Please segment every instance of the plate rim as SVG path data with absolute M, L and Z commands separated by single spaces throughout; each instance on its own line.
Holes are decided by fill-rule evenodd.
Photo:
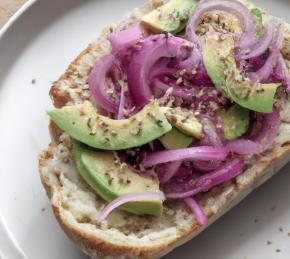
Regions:
M 9 18 L 9 19 L 3 26 L 0 30 L 0 39 L 2 38 L 9 29 L 31 6 L 39 0 L 28 0 L 13 16 Z
M 27 259 L 27 257 L 22 250 L 15 239 L 14 239 L 12 235 L 9 231 L 2 215 L 0 213 L 0 227 L 1 239 L 5 242 L 0 247 L 0 259 L 8 259 L 7 254 L 11 255 L 16 259 Z M 9 30 L 28 9 L 39 0 L 28 0 L 4 25 L 0 30 L 0 40 L 2 39 Z
M 12 258 L 16 259 L 21 258 L 26 259 L 28 258 L 24 253 L 18 243 L 13 237 L 13 235 L 9 230 L 5 221 L 0 212 L 0 233 L 5 235 L 4 240 L 6 238 L 8 243 L 4 242 L 4 247 L 5 247 L 8 255 L 12 254 Z M 19 18 L 21 18 L 23 14 L 31 8 L 33 4 L 34 4 L 41 1 L 35 0 L 28 0 L 9 20 L 0 30 L 0 41 L 10 32 L 9 30 L 15 24 L 16 26 L 19 25 Z M 0 259 L 11 259 L 7 257 L 6 258 L 4 253 L 5 249 L 1 250 L 2 246 L 0 244 Z M 5 245 L 5 244 L 9 244 L 6 249 Z

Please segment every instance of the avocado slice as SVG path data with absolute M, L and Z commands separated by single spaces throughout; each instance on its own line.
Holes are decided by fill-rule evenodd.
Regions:
M 222 121 L 225 138 L 225 139 L 229 140 L 233 140 L 243 135 L 248 129 L 250 121 L 249 114 L 249 110 L 242 107 L 236 104 L 234 104 L 230 109 L 226 111 L 222 111 L 219 115 Z
M 171 130 L 172 126 L 167 120 L 156 101 L 153 101 L 144 107 L 141 111 L 131 118 L 122 120 L 114 120 L 104 116 L 97 114 L 95 107 L 89 101 L 85 101 L 83 104 L 71 106 L 67 106 L 60 109 L 55 109 L 47 113 L 53 121 L 63 130 L 75 139 L 92 147 L 105 150 L 121 150 L 140 146 L 158 138 Z
M 162 107 L 161 109 L 164 113 L 167 119 L 173 126 L 186 135 L 199 139 L 203 138 L 203 129 L 202 125 L 195 116 L 193 111 L 189 110 L 184 110 L 180 108 L 176 108 Z
M 149 178 L 142 177 L 129 168 L 130 167 L 116 159 L 113 153 L 108 151 L 101 151 L 91 150 L 83 144 L 75 142 L 74 147 L 74 154 L 77 167 L 82 177 L 90 186 L 94 190 L 106 201 L 110 202 L 122 195 L 150 191 L 159 191 L 159 182 L 157 177 L 152 174 Z M 147 201 L 141 201 L 128 203 L 121 206 L 118 208 L 137 215 L 143 215 L 145 214 L 158 216 L 162 215 L 163 205 L 162 201 L 149 200 Z
M 241 106 L 254 111 L 266 113 L 272 113 L 275 94 L 277 89 L 281 84 L 277 83 L 264 84 L 258 83 L 253 83 L 238 70 L 235 60 L 234 49 L 234 41 L 233 36 L 227 35 L 227 36 L 214 33 L 202 39 L 203 59 L 206 70 L 216 87 L 220 91 L 225 91 L 228 96 L 235 102 Z
M 144 26 L 150 30 L 157 33 L 168 32 L 174 34 L 179 32 L 184 29 L 188 20 L 192 10 L 197 4 L 197 0 L 172 0 L 167 3 L 151 12 L 143 17 L 141 21 Z
M 169 132 L 167 133 L 163 136 L 159 138 L 159 139 L 163 145 L 166 149 L 176 149 L 185 148 L 187 147 L 193 142 L 194 138 L 188 136 L 183 133 L 176 128 L 172 127 L 174 128 Z

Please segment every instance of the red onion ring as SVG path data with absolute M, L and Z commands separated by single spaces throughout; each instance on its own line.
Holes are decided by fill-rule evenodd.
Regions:
M 123 195 L 119 197 L 107 205 L 101 212 L 98 218 L 98 222 L 100 222 L 104 221 L 113 210 L 126 203 L 140 201 L 154 200 L 158 201 L 161 200 L 161 201 L 165 200 L 165 198 L 164 194 L 160 191 L 152 192 L 154 191 L 150 192 L 135 193 Z
M 262 128 L 256 137 L 252 139 L 239 139 L 228 142 L 225 146 L 227 148 L 232 152 L 242 155 L 250 155 L 259 154 L 267 150 L 273 143 L 278 134 L 281 121 L 280 118 L 280 114 L 278 110 L 274 109 L 273 113 L 267 114 L 257 114 L 260 116 Z
M 163 170 L 160 174 L 161 174 L 160 179 L 160 183 L 163 184 L 164 184 L 170 181 L 175 175 L 180 167 L 182 163 L 182 161 L 176 161 L 164 165 Z
M 176 96 L 188 101 L 193 101 L 192 95 L 194 92 L 189 90 L 185 88 L 180 87 L 175 85 L 174 86 L 169 84 L 169 83 L 167 84 L 158 79 L 155 79 L 152 84 L 154 88 L 157 88 L 163 91 L 165 91 L 169 88 L 172 87 L 172 95 L 175 96 Z
M 184 199 L 185 204 L 188 206 L 196 217 L 196 218 L 200 225 L 206 225 L 208 222 L 207 218 L 204 213 L 201 206 L 196 202 L 196 200 L 190 197 Z
M 177 68 L 181 70 L 184 69 L 186 69 L 187 73 L 192 74 L 193 70 L 198 68 L 201 63 L 202 59 L 202 54 L 200 50 L 199 51 L 198 46 L 195 46 L 190 56 L 186 59 L 185 60 L 178 63 Z
M 97 104 L 107 111 L 109 112 L 113 112 L 114 113 L 118 111 L 118 105 L 112 100 L 111 99 L 106 92 L 108 88 L 106 80 L 107 75 L 112 69 L 116 61 L 115 57 L 113 55 L 109 54 L 101 58 L 97 63 L 91 72 L 89 76 L 88 81 L 91 93 L 95 100 Z
M 133 53 L 128 68 L 128 83 L 134 99 L 138 107 L 142 107 L 149 102 L 152 95 L 150 87 L 150 81 L 149 79 L 150 71 L 155 63 L 162 57 L 173 57 L 178 59 L 182 59 L 188 56 L 192 48 L 192 44 L 189 42 L 180 38 L 169 35 L 156 35 L 154 36 L 150 36 L 143 41 L 140 45 L 140 49 Z
M 290 92 L 290 77 L 288 69 L 285 62 L 282 54 L 280 53 L 279 52 L 277 65 L 274 72 L 275 76 L 278 80 L 282 81 L 283 84 L 287 87 L 287 91 Z
M 140 40 L 143 36 L 143 32 L 138 24 L 134 26 L 128 27 L 128 28 L 122 31 L 111 33 L 108 36 L 108 40 L 110 41 L 112 48 L 112 53 L 114 54 L 118 54 L 124 50 L 125 49 L 132 46 L 140 41 Z
M 272 40 L 275 26 L 274 27 L 273 23 L 270 23 L 268 26 L 266 31 L 262 39 L 251 49 L 245 50 L 238 53 L 236 57 L 237 61 L 244 60 L 260 56 L 261 55 L 266 52 L 269 47 Z
M 176 161 L 191 160 L 199 161 L 216 160 L 223 160 L 227 157 L 228 153 L 228 150 L 224 148 L 218 148 L 212 147 L 205 146 L 201 147 L 194 147 L 182 149 L 170 150 L 160 151 L 148 153 L 144 161 L 143 162 L 144 167 L 150 167 L 159 164 Z
M 166 193 L 166 197 L 168 198 L 175 199 L 187 198 L 188 197 L 194 196 L 202 192 L 205 192 L 209 190 L 234 178 L 241 173 L 241 171 L 244 166 L 244 161 L 240 159 L 235 159 L 216 171 L 206 174 L 200 177 L 196 180 L 195 186 L 192 190 L 183 192 L 178 192 Z
M 275 33 L 273 37 L 273 39 L 270 45 L 270 53 L 267 60 L 262 68 L 261 67 L 258 71 L 254 72 L 248 74 L 252 82 L 258 82 L 265 83 L 269 79 L 273 72 L 275 66 L 276 66 L 278 59 L 279 54 L 283 46 L 284 33 L 283 26 L 282 24 L 278 24 L 276 28 Z
M 221 147 L 223 145 L 220 137 L 214 127 L 208 123 L 207 123 L 203 126 L 204 138 L 200 141 L 199 141 L 198 145 L 204 146 L 208 146 Z M 193 164 L 194 168 L 201 172 L 209 172 L 218 169 L 221 165 L 221 161 L 194 161 Z
M 255 30 L 255 25 L 253 17 L 251 13 L 248 8 L 241 3 L 235 0 L 222 0 L 218 1 L 204 1 L 200 2 L 193 11 L 191 18 L 186 29 L 186 33 L 189 39 L 200 47 L 200 42 L 198 37 L 195 32 L 200 18 L 204 13 L 215 10 L 228 12 L 238 18 L 240 22 L 242 28 L 244 32 L 241 36 L 241 39 L 239 43 L 239 48 L 244 49 L 252 46 L 256 43 Z
M 156 63 L 152 69 L 149 76 L 149 80 L 152 81 L 156 78 L 163 77 L 168 75 L 172 75 L 176 74 L 177 70 L 176 68 L 170 67 L 169 66 L 170 60 L 166 59 L 162 59 Z

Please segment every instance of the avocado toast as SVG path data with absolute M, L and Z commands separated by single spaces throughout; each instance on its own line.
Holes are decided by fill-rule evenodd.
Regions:
M 152 1 L 134 11 L 127 19 L 116 26 L 111 26 L 72 63 L 66 72 L 53 86 L 50 93 L 57 109 L 49 112 L 51 119 L 50 128 L 52 143 L 40 156 L 40 172 L 42 181 L 51 200 L 53 210 L 60 224 L 69 237 L 78 244 L 84 252 L 93 258 L 158 258 L 195 236 L 275 173 L 289 161 L 290 121 L 286 78 L 289 72 L 283 77 L 254 81 L 251 77 L 256 70 L 248 66 L 256 63 L 243 58 L 252 53 L 251 49 L 235 54 L 236 44 L 248 44 L 235 38 L 241 28 L 230 12 L 220 12 L 218 5 L 230 1 L 182 1 L 189 4 L 185 7 L 177 1 L 172 0 L 164 7 L 160 1 Z M 105 68 L 112 60 L 111 55 L 118 56 L 121 40 L 115 37 L 118 31 L 125 33 L 127 28 L 135 30 L 141 20 L 142 37 L 125 47 L 136 46 L 128 61 L 128 70 L 135 71 L 129 77 L 116 80 L 118 97 L 109 99 L 114 103 L 100 102 L 100 93 L 95 97 L 96 86 L 91 87 L 97 67 Z M 192 16 L 201 9 L 213 4 L 195 31 L 199 41 L 187 32 Z M 108 215 L 104 214 L 108 204 L 128 195 L 135 194 L 136 201 L 123 204 Z M 283 60 L 287 65 L 290 54 L 289 45 L 289 26 L 283 24 L 284 39 L 282 48 Z M 260 25 L 255 18 L 256 28 L 268 26 L 267 20 L 272 18 L 249 3 L 242 2 L 250 11 L 263 17 Z M 157 67 L 150 74 L 146 69 L 143 75 L 151 81 L 140 81 L 136 64 L 140 65 L 140 55 L 143 62 Z M 186 59 L 194 49 L 200 50 L 202 67 L 194 65 L 191 59 Z M 127 92 L 126 99 L 133 100 L 133 105 L 127 102 L 120 117 L 119 108 L 122 92 Z M 144 87 L 149 86 L 152 92 L 138 91 L 133 93 L 129 86 L 133 84 Z M 158 44 L 162 47 L 153 55 L 155 62 L 148 61 L 146 55 Z M 272 131 L 261 137 L 264 130 L 260 126 L 266 123 Z M 280 30 L 281 22 L 274 19 L 274 34 Z M 264 61 L 271 57 L 271 46 L 262 55 Z M 170 46 L 170 53 L 160 55 L 161 49 Z M 202 214 L 202 218 L 191 211 L 192 205 Z M 231 177 L 223 173 L 231 163 Z M 217 122 L 210 117 L 208 110 L 212 111 Z M 162 73 L 170 74 L 169 80 L 162 77 Z M 149 196 L 138 198 L 139 194 L 145 192 Z M 183 178 L 193 185 L 185 186 Z M 163 22 L 163 17 L 171 17 L 168 22 Z M 205 93 L 214 98 L 207 101 Z M 263 30 L 262 40 L 267 36 Z M 140 54 L 143 50 L 147 52 L 145 56 Z M 221 15 L 215 20 L 217 11 Z M 153 22 L 160 18 L 162 23 Z M 140 51 L 137 46 L 144 44 Z M 73 110 L 68 115 L 65 110 Z M 152 85 L 158 90 L 153 92 Z M 192 81 L 187 80 L 192 75 Z M 203 187 L 198 191 L 197 186 Z

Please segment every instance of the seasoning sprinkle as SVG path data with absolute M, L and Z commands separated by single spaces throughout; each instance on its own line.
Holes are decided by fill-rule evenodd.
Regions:
M 90 128 L 88 129 L 92 129 L 91 124 L 91 117 L 89 117 L 87 121 L 87 126 Z
M 163 121 L 161 120 L 157 120 L 156 122 L 159 127 L 163 127 L 162 126 Z
M 128 169 L 128 165 L 126 163 L 122 163 L 120 166 L 120 171 L 122 172 Z
M 117 132 L 115 130 L 111 130 L 111 135 L 113 136 L 117 136 Z
M 176 82 L 177 85 L 181 84 L 183 81 L 182 77 L 179 77 Z

